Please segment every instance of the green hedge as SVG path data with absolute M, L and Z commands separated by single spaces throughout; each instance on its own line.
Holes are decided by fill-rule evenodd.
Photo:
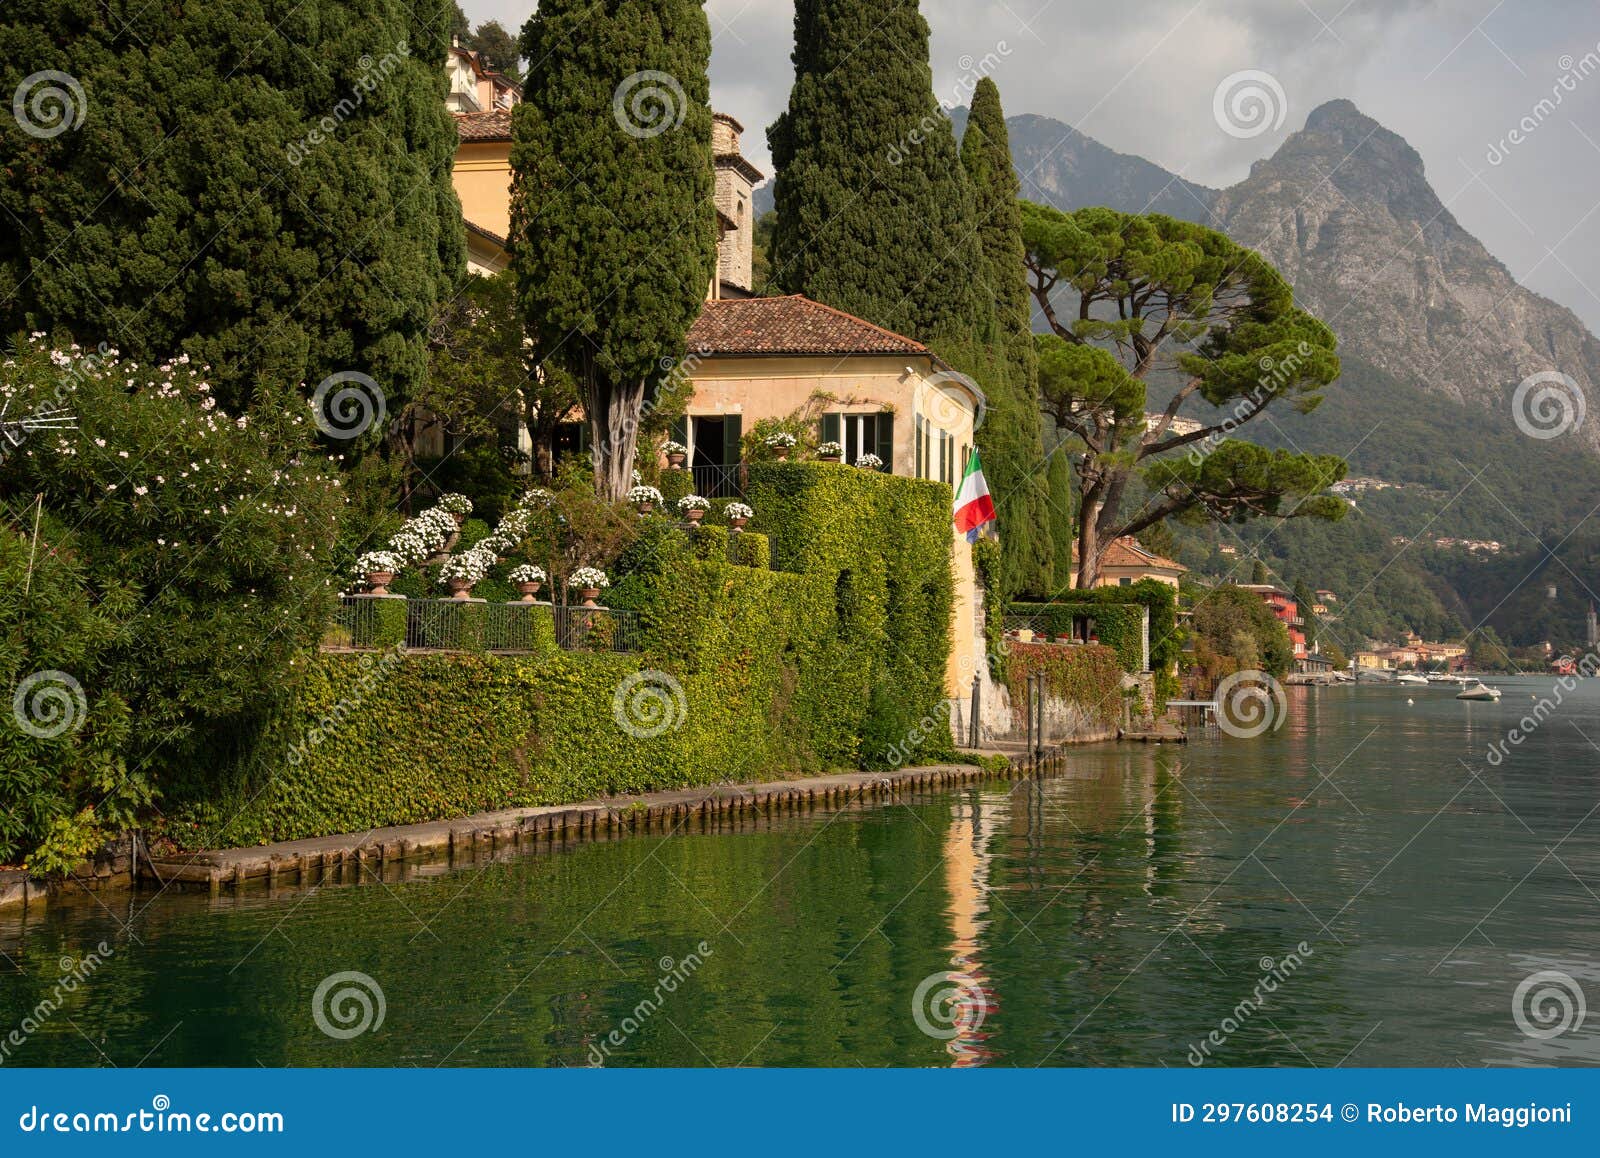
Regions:
M 1093 629 L 1101 645 L 1111 649 L 1128 672 L 1142 671 L 1144 666 L 1143 631 L 1144 609 L 1141 605 L 1062 601 L 1046 604 L 1012 603 L 1011 614 L 1029 617 L 1041 633 L 1052 639 L 1058 636 L 1071 636 L 1075 617 L 1090 616 L 1093 620 Z
M 804 463 L 753 467 L 751 492 L 758 520 L 788 552 L 775 569 L 728 564 L 726 528 L 681 529 L 667 520 L 650 520 L 613 566 L 609 605 L 640 612 L 642 655 L 560 652 L 552 637 L 531 656 L 319 654 L 307 659 L 292 711 L 269 727 L 254 773 L 212 801 L 190 803 L 182 818 L 207 830 L 233 817 L 217 844 L 264 842 L 462 815 L 495 808 L 569 802 L 599 795 L 781 777 L 841 767 L 882 767 L 917 734 L 916 762 L 952 758 L 949 730 L 925 726 L 942 715 L 951 600 L 949 489 L 938 484 Z M 668 726 L 655 735 L 630 735 L 618 721 L 660 722 L 637 711 L 640 703 L 665 709 Z M 754 530 L 735 537 L 742 550 L 764 556 L 769 540 Z
M 1170 585 L 1146 578 L 1126 587 L 1108 587 L 1072 592 L 1069 600 L 1053 603 L 1012 603 L 1010 613 L 1045 619 L 1053 633 L 1070 634 L 1072 613 L 1093 615 L 1102 644 L 1114 647 L 1130 671 L 1136 671 L 1141 660 L 1138 637 L 1139 616 L 1117 613 L 1111 609 L 1136 604 L 1150 608 L 1150 665 L 1155 677 L 1158 708 L 1177 693 L 1176 664 L 1182 652 L 1184 634 L 1177 622 L 1177 593 Z

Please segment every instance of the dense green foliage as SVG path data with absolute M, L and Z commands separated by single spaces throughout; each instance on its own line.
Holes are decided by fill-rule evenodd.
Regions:
M 1124 701 L 1122 684 L 1124 668 L 1122 658 L 1111 647 L 1091 645 L 1071 647 L 1052 644 L 1013 643 L 1008 646 L 1005 661 L 1005 683 L 1013 689 L 1021 689 L 1030 675 L 1043 674 L 1047 693 L 1054 698 L 1072 703 L 1103 727 L 1115 728 L 1122 722 Z
M 513 119 L 511 228 L 521 310 L 540 362 L 570 373 L 583 391 L 598 493 L 616 501 L 628 490 L 642 410 L 661 359 L 681 355 L 688 329 L 701 311 L 717 260 L 708 76 L 710 33 L 703 7 L 695 0 L 626 0 L 599 8 L 579 0 L 545 0 L 523 29 L 521 47 L 530 67 Z
M 236 419 L 215 404 L 200 372 L 182 364 L 137 370 L 112 356 L 48 351 L 35 341 L 8 364 L 5 385 L 16 414 L 64 404 L 79 414 L 79 433 L 36 432 L 10 453 L 0 474 L 0 517 L 31 540 L 39 516 L 37 551 L 60 564 L 16 608 L 28 614 L 21 652 L 7 655 L 7 676 L 51 669 L 67 671 L 83 686 L 93 723 L 83 743 L 109 806 L 91 819 L 111 824 L 121 818 L 119 801 L 145 796 L 145 784 L 162 795 L 206 794 L 220 772 L 253 745 L 262 716 L 285 697 L 297 665 L 320 635 L 328 610 L 331 545 L 337 535 L 343 501 L 332 463 L 314 452 L 311 421 L 296 414 Z M 87 774 L 80 769 L 34 794 L 26 783 L 5 804 L 33 818 L 13 841 L 41 840 L 42 822 L 75 812 Z M 35 746 L 10 729 L 0 736 L 7 764 L 28 758 Z M 113 734 L 124 770 L 114 774 L 93 737 Z
M 1197 637 L 1197 655 L 1201 662 L 1215 667 L 1210 657 L 1224 657 L 1236 669 L 1264 671 L 1273 676 L 1283 676 L 1293 661 L 1292 643 L 1286 628 L 1272 613 L 1256 593 L 1230 584 L 1208 591 L 1195 600 L 1191 626 Z
M 87 346 L 109 341 L 145 365 L 182 351 L 209 367 L 219 400 L 231 410 L 259 397 L 281 407 L 283 390 L 355 370 L 375 378 L 393 406 L 414 393 L 426 375 L 425 330 L 432 312 L 465 272 L 464 232 L 450 174 L 457 133 L 444 104 L 445 0 L 239 0 L 224 4 L 149 4 L 128 0 L 8 0 L 0 32 L 0 87 L 9 95 L 41 69 L 68 73 L 82 92 L 63 91 L 83 124 L 50 137 L 30 135 L 14 117 L 0 123 L 0 331 L 65 331 Z
M 994 371 L 982 379 L 988 397 L 985 418 L 975 437 L 995 505 L 1003 549 L 1005 590 L 1048 595 L 1054 585 L 1055 542 L 1052 521 L 1070 522 L 1068 510 L 1052 511 L 1049 504 L 1037 394 L 1037 367 L 1030 326 L 1030 302 L 1026 282 L 1019 196 L 1020 186 L 1013 163 L 998 87 L 986 76 L 976 86 L 961 148 L 961 161 L 973 193 L 975 220 L 981 245 L 978 276 L 994 331 L 988 346 L 999 351 Z
M 838 767 L 882 767 L 916 735 L 916 760 L 946 759 L 953 750 L 942 710 L 951 603 L 949 489 L 941 485 L 817 463 L 752 467 L 750 491 L 758 522 L 782 549 L 778 571 L 728 564 L 728 529 L 716 525 L 689 533 L 665 519 L 648 519 L 614 564 L 607 604 L 641 614 L 643 655 L 586 654 L 557 650 L 546 635 L 529 656 L 319 656 L 299 684 L 299 700 L 275 721 L 260 763 L 222 795 L 190 802 L 182 820 L 210 841 L 249 842 L 431 819 L 499 807 L 567 802 L 599 795 L 771 777 Z M 654 735 L 631 735 L 622 724 L 648 722 L 637 697 L 659 688 L 667 725 Z M 747 532 L 753 553 L 767 539 Z
M 1051 333 L 1039 337 L 1041 401 L 1057 427 L 1085 452 L 1075 465 L 1080 482 L 1079 588 L 1093 587 L 1106 545 L 1174 516 L 1243 520 L 1263 515 L 1338 518 L 1346 506 L 1323 491 L 1344 477 L 1344 462 L 1335 456 L 1273 455 L 1225 437 L 1284 398 L 1280 408 L 1310 413 L 1340 371 L 1330 328 L 1295 305 L 1291 286 L 1264 259 L 1211 228 L 1159 215 L 1135 215 L 1097 208 L 1068 213 L 1024 202 L 1023 231 L 1032 292 Z M 1157 423 L 1147 424 L 1147 379 L 1160 372 L 1181 377 Z M 1176 434 L 1169 425 L 1189 401 L 1206 409 L 1197 430 Z M 1152 497 L 1125 516 L 1136 475 Z
M 1015 602 L 1011 605 L 1009 614 L 1028 617 L 1052 637 L 1072 634 L 1075 616 L 1091 616 L 1100 642 L 1114 650 L 1127 672 L 1141 671 L 1143 662 L 1141 607 L 1149 610 L 1149 669 L 1156 674 L 1158 697 L 1164 699 L 1175 691 L 1173 674 L 1183 646 L 1184 634 L 1177 622 L 1177 592 L 1165 583 L 1148 579 L 1127 586 L 1105 587 L 1064 593 L 1060 599 L 1046 603 Z
M 975 277 L 982 260 L 974 223 L 972 194 L 962 169 L 951 124 L 933 95 L 928 53 L 929 29 L 915 1 L 886 6 L 863 0 L 798 0 L 795 7 L 794 83 L 787 108 L 767 134 L 777 172 L 775 195 L 777 217 L 771 255 L 772 283 L 925 341 L 974 341 L 984 303 Z

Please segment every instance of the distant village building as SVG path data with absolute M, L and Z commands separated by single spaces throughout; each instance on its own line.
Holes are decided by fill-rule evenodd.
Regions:
M 1241 584 L 1242 589 L 1256 593 L 1278 620 L 1284 624 L 1290 636 L 1293 654 L 1298 670 L 1305 670 L 1300 666 L 1308 654 L 1303 618 L 1300 613 L 1297 602 L 1292 592 L 1272 584 Z

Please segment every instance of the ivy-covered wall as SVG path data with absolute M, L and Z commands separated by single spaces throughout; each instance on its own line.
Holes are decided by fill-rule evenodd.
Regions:
M 796 463 L 752 467 L 748 499 L 758 512 L 747 538 L 752 562 L 771 551 L 773 569 L 729 564 L 724 527 L 687 532 L 665 519 L 653 520 L 613 566 L 606 603 L 641 615 L 641 655 L 588 654 L 557 650 L 550 634 L 527 656 L 373 653 L 308 655 L 293 711 L 266 729 L 252 772 L 219 800 L 189 803 L 181 815 L 207 832 L 232 818 L 221 839 L 230 844 L 265 842 L 463 815 L 494 808 L 569 802 L 601 795 L 787 776 L 836 768 L 885 766 L 915 732 L 918 762 L 950 758 L 949 731 L 925 726 L 941 716 L 951 600 L 947 487 L 831 464 Z
M 1175 666 L 1182 650 L 1183 638 L 1176 619 L 1177 593 L 1171 586 L 1148 578 L 1126 587 L 1107 587 L 1084 591 L 1074 590 L 1068 600 L 1049 603 L 1011 603 L 1010 614 L 1034 618 L 1043 627 L 1047 625 L 1051 635 L 1071 633 L 1073 615 L 1093 615 L 1100 642 L 1116 651 L 1129 672 L 1138 671 L 1142 660 L 1139 606 L 1150 608 L 1149 642 L 1151 670 L 1155 673 L 1158 699 L 1163 701 L 1176 693 Z
M 1076 646 L 1013 643 L 1008 646 L 1005 658 L 1005 682 L 1009 688 L 1022 689 L 1030 675 L 1042 673 L 1047 694 L 1055 700 L 1073 705 L 1086 719 L 1107 729 L 1115 729 L 1122 721 L 1126 699 L 1122 688 L 1123 662 L 1114 650 L 1104 645 Z M 1014 701 L 1019 709 L 1022 701 Z

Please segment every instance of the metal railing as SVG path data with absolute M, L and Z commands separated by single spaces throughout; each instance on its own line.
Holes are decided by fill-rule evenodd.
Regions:
M 337 649 L 378 650 L 401 644 L 409 651 L 482 651 L 511 653 L 535 651 L 550 629 L 542 630 L 537 617 L 551 617 L 556 645 L 568 651 L 637 652 L 641 635 L 638 613 L 601 607 L 591 608 L 534 603 L 494 603 L 449 599 L 395 599 L 345 595 L 341 599 L 324 645 Z
M 707 498 L 741 498 L 744 492 L 741 466 L 737 464 L 729 465 L 693 465 L 692 470 L 695 493 Z

